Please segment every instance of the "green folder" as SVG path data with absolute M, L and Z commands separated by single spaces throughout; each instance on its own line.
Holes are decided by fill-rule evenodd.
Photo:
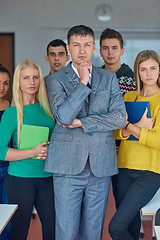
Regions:
M 39 144 L 43 142 L 48 141 L 49 133 L 49 128 L 47 127 L 36 126 L 32 125 L 28 125 L 22 124 L 21 128 L 20 143 L 19 149 L 31 149 L 38 145 Z M 37 157 L 34 157 L 34 159 L 37 159 Z

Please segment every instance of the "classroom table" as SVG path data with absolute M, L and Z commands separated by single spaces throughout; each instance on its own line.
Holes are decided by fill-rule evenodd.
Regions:
M 144 206 L 141 210 L 142 211 L 142 215 L 155 215 L 157 210 L 160 208 L 160 187 L 159 189 L 152 199 L 151 199 L 149 203 Z
M 1 234 L 7 224 L 15 212 L 18 207 L 18 205 L 16 204 L 0 204 L 0 234 Z
M 154 226 L 154 230 L 156 238 L 156 240 L 160 240 L 160 226 Z
M 141 210 L 141 214 L 144 215 L 152 216 L 152 236 L 154 236 L 154 230 L 153 228 L 155 224 L 155 218 L 156 212 L 160 207 L 160 187 L 159 189 L 152 199 L 151 199 L 149 203 L 144 206 Z

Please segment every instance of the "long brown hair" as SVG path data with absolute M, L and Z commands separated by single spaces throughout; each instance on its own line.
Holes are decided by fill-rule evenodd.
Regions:
M 152 59 L 158 63 L 159 67 L 160 70 L 160 58 L 159 56 L 155 51 L 151 50 L 143 50 L 145 51 L 141 51 L 137 56 L 135 60 L 134 67 L 134 75 L 136 83 L 137 91 L 137 99 L 140 94 L 140 92 L 143 87 L 143 83 L 140 77 L 139 72 L 139 65 L 143 62 L 149 59 Z M 160 73 L 159 76 L 157 80 L 157 83 L 160 88 Z

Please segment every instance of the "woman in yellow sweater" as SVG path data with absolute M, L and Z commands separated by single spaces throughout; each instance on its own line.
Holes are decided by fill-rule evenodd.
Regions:
M 139 240 L 139 236 L 141 223 L 140 216 L 140 209 L 150 201 L 160 187 L 160 58 L 156 52 L 147 50 L 139 53 L 136 58 L 134 66 L 134 71 L 137 88 L 137 91 L 128 92 L 124 97 L 124 101 L 149 101 L 150 105 L 151 118 L 147 118 L 147 107 L 140 121 L 136 123 L 131 124 L 126 117 L 126 123 L 124 128 L 119 130 L 115 134 L 117 139 L 122 139 L 118 154 L 118 162 L 119 172 L 117 182 L 118 208 L 109 225 L 109 231 L 113 240 Z M 138 141 L 133 141 L 127 140 L 131 134 L 140 140 Z

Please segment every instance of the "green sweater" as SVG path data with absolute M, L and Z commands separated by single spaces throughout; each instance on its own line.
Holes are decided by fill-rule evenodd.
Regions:
M 10 142 L 11 136 L 16 146 L 15 148 L 17 148 L 17 114 L 16 108 L 17 107 L 11 106 L 6 109 L 6 110 L 3 115 L 0 124 L 0 158 L 5 161 L 5 159 L 8 149 L 9 149 L 8 144 Z M 28 177 L 39 178 L 48 177 L 52 175 L 53 174 L 43 171 L 44 166 L 45 162 L 44 160 L 27 158 L 22 160 L 12 161 L 9 162 L 8 173 L 11 175 L 19 177 Z M 32 125 L 38 126 L 49 127 L 50 138 L 51 135 L 54 128 L 55 124 L 54 120 L 48 116 L 38 102 L 33 104 L 23 106 L 23 124 Z

